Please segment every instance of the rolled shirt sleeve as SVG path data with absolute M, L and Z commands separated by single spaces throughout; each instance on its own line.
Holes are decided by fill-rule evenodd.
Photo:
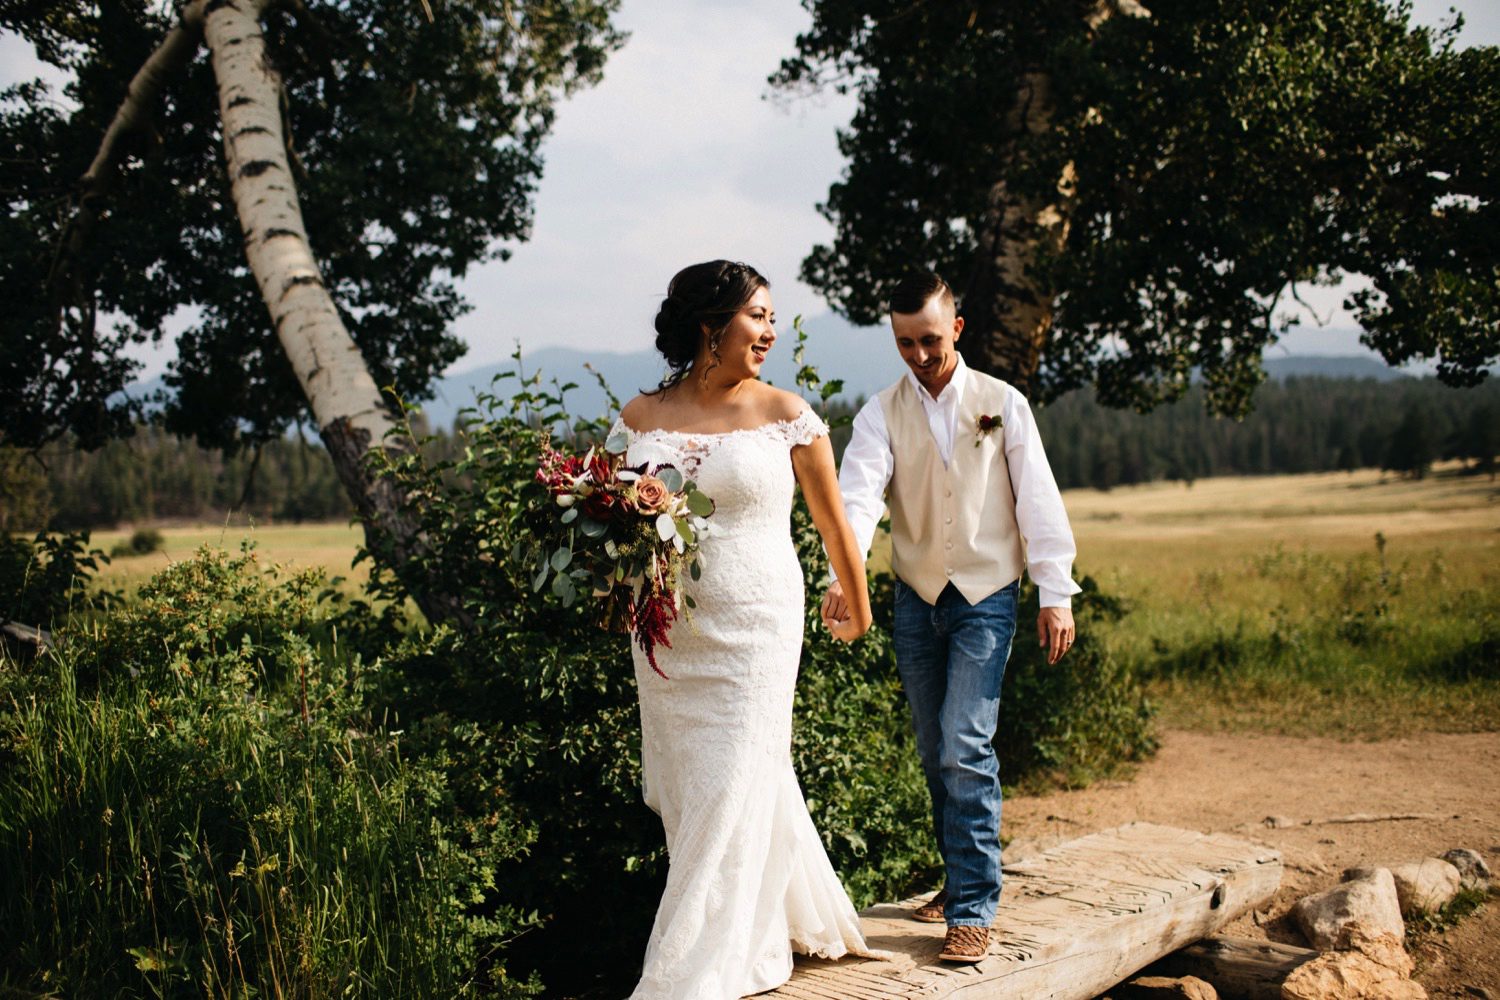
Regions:
M 1038 588 L 1041 607 L 1071 607 L 1071 596 L 1082 589 L 1072 580 L 1071 570 L 1076 554 L 1076 546 L 1064 505 L 1045 453 L 1033 413 L 1025 397 L 1013 387 L 1007 386 L 1003 423 L 1006 457 L 1016 505 L 1016 521 L 1024 543 L 1029 574 Z

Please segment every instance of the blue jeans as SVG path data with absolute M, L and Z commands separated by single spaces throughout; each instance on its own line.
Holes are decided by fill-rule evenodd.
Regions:
M 1019 581 L 972 605 L 950 583 L 932 606 L 899 579 L 895 584 L 894 645 L 897 665 L 912 712 L 917 747 L 933 805 L 934 830 L 946 870 L 947 901 L 944 915 L 948 925 L 990 926 L 1000 898 L 1001 870 L 1000 830 L 1001 798 L 998 764 L 992 741 L 997 725 L 1002 680 L 1016 628 Z

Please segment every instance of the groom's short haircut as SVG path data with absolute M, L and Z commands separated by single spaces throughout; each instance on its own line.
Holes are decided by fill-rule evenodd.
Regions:
M 956 312 L 952 290 L 945 280 L 935 272 L 925 271 L 910 274 L 903 278 L 892 291 L 889 300 L 889 313 L 912 314 L 920 312 L 933 296 L 941 296 L 943 303 L 948 309 Z

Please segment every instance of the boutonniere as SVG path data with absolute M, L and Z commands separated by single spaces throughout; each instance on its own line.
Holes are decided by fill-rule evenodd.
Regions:
M 1003 426 L 1003 421 L 1000 415 L 989 415 L 981 414 L 976 421 L 976 431 L 975 448 L 979 447 L 985 437 L 997 429 Z

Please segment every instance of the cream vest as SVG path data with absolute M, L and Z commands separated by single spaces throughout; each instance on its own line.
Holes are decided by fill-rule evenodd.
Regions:
M 1015 501 L 1004 448 L 1004 428 L 979 436 L 976 423 L 981 415 L 999 416 L 1004 410 L 1006 383 L 970 369 L 956 420 L 951 463 L 945 468 L 915 384 L 906 377 L 879 394 L 895 464 L 887 493 L 893 544 L 892 571 L 931 605 L 950 581 L 972 605 L 1018 579 L 1025 565 L 1022 541 L 1015 517 Z

